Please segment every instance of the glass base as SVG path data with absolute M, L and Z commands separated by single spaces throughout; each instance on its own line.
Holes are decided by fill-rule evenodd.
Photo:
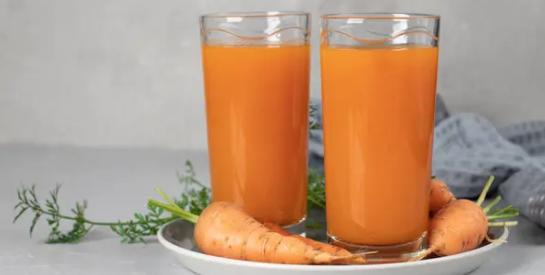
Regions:
M 306 237 L 306 227 L 305 218 L 296 223 L 291 225 L 290 225 L 282 227 L 287 230 L 291 233 L 295 235 L 302 235 L 300 236 Z
M 409 243 L 389 246 L 371 246 L 354 244 L 342 241 L 333 236 L 328 233 L 328 242 L 333 245 L 344 248 L 352 253 L 373 252 L 365 256 L 366 261 L 371 264 L 391 263 L 400 262 L 405 262 L 410 260 L 415 257 L 421 256 L 426 250 L 428 245 L 427 242 L 426 233 L 416 240 Z

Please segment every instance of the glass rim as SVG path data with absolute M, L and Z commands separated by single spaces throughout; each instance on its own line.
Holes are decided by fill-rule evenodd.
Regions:
M 230 12 L 212 13 L 208 13 L 200 15 L 200 18 L 204 19 L 211 18 L 229 18 L 236 17 L 241 18 L 239 17 L 246 18 L 259 18 L 278 17 L 301 16 L 305 16 L 310 17 L 312 13 L 301 11 L 256 11 L 252 12 Z
M 398 19 L 440 19 L 442 16 L 434 14 L 418 13 L 394 12 L 385 13 L 379 12 L 370 12 L 368 13 L 338 13 L 324 14 L 320 16 L 323 19 L 374 19 L 372 20 L 379 19 L 387 20 Z

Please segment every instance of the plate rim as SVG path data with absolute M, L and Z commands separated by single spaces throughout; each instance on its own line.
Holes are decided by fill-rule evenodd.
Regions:
M 501 242 L 494 242 L 479 248 L 466 252 L 450 256 L 441 257 L 420 261 L 382 264 L 358 265 L 309 265 L 281 264 L 257 262 L 238 260 L 220 257 L 197 252 L 181 247 L 168 241 L 163 235 L 164 230 L 170 225 L 181 222 L 188 222 L 180 218 L 169 222 L 163 225 L 157 233 L 157 237 L 160 243 L 166 248 L 176 254 L 204 261 L 236 266 L 238 267 L 267 269 L 301 271 L 353 271 L 377 270 L 416 267 L 430 264 L 448 262 L 461 258 L 469 257 L 489 251 L 498 247 L 504 243 Z M 509 233 L 509 229 L 505 227 L 499 240 L 507 240 Z

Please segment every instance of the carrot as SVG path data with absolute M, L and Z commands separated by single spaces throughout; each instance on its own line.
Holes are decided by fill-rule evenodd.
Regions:
M 346 262 L 343 260 L 355 259 L 354 263 L 360 263 L 360 260 L 365 253 L 353 254 L 340 256 L 318 250 L 295 237 L 282 235 L 268 228 L 243 211 L 241 207 L 228 202 L 214 202 L 206 207 L 199 217 L 180 208 L 158 189 L 159 192 L 170 204 L 149 200 L 150 204 L 159 207 L 191 222 L 196 223 L 194 231 L 194 238 L 197 246 L 204 254 L 238 260 L 284 264 L 297 264 L 301 265 L 314 264 L 340 264 Z
M 264 226 L 284 236 L 299 236 L 303 238 L 302 236 L 293 234 L 283 227 L 280 226 L 275 223 L 271 222 L 263 222 Z M 306 239 L 305 237 L 304 239 Z
M 423 254 L 410 260 L 412 261 L 422 259 L 433 253 L 439 256 L 445 256 L 458 254 L 475 249 L 486 239 L 490 241 L 495 241 L 488 238 L 488 230 L 490 226 L 512 226 L 518 223 L 514 222 L 489 223 L 489 220 L 514 217 L 518 215 L 518 211 L 511 206 L 502 209 L 493 211 L 488 217 L 487 213 L 500 201 L 501 197 L 497 198 L 483 209 L 481 205 L 494 178 L 495 177 L 491 176 L 476 203 L 465 199 L 454 200 L 438 211 L 430 220 L 428 240 L 430 246 Z
M 456 199 L 452 192 L 449 190 L 447 185 L 443 182 L 437 179 L 433 178 L 431 181 L 430 189 L 430 193 L 429 212 L 435 213 L 448 204 Z
M 264 226 L 284 236 L 288 236 L 296 238 L 308 245 L 319 251 L 325 252 L 337 256 L 346 256 L 353 255 L 349 251 L 337 246 L 332 245 L 319 242 L 309 238 L 301 237 L 303 236 L 293 234 L 284 228 L 274 223 L 269 222 L 265 222 Z M 365 260 L 362 258 L 354 258 L 356 259 L 351 259 L 344 261 L 348 263 L 352 262 L 359 263 L 365 263 Z
M 226 202 L 218 202 L 210 205 L 203 211 L 195 228 L 195 239 L 197 246 L 206 254 L 240 260 L 246 260 L 260 262 L 295 264 L 330 264 L 342 259 L 355 258 L 359 255 L 337 256 L 316 249 L 297 238 L 284 236 L 266 227 L 248 215 L 239 206 Z
M 475 203 L 468 200 L 463 199 L 452 202 L 439 211 L 434 217 L 429 227 L 430 231 L 428 239 L 431 245 L 428 250 L 440 256 L 452 255 L 475 249 L 484 239 L 488 231 L 487 220 L 486 216 L 480 207 Z

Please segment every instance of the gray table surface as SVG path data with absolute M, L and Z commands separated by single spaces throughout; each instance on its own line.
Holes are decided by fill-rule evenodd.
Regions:
M 160 186 L 169 194 L 174 195 L 180 192 L 181 188 L 176 179 L 176 171 L 183 171 L 185 159 L 190 159 L 195 166 L 198 178 L 207 183 L 209 179 L 206 152 L 173 151 L 156 149 L 118 149 L 32 146 L 26 145 L 0 145 L 0 275 L 52 275 L 56 274 L 101 275 L 127 274 L 134 275 L 147 275 L 192 274 L 181 266 L 172 255 L 158 243 L 152 240 L 146 244 L 121 244 L 120 239 L 106 228 L 94 228 L 81 243 L 68 245 L 52 245 L 44 243 L 48 231 L 44 220 L 38 224 L 32 239 L 28 233 L 31 217 L 27 216 L 17 223 L 11 224 L 14 214 L 13 207 L 16 202 L 16 189 L 22 184 L 28 185 L 36 184 L 39 197 L 44 198 L 57 183 L 63 184 L 60 194 L 60 203 L 63 210 L 67 210 L 77 201 L 85 199 L 89 200 L 88 219 L 107 221 L 131 218 L 134 211 L 144 211 L 147 198 L 158 198 L 153 188 Z M 509 240 L 488 263 L 475 271 L 472 275 L 533 274 L 545 274 L 545 231 L 520 218 L 521 225 L 511 230 Z

